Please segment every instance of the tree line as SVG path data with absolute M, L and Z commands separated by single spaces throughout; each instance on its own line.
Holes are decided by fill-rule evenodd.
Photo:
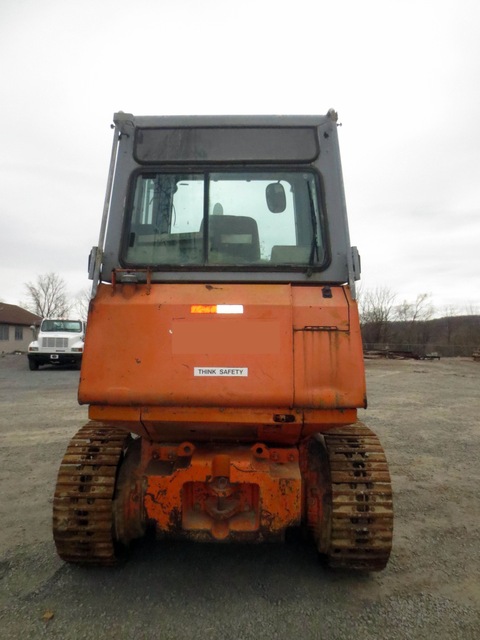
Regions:
M 453 307 L 444 308 L 442 315 L 438 313 L 433 304 L 430 295 L 425 293 L 418 294 L 414 301 L 397 302 L 397 295 L 385 286 L 371 290 L 360 290 L 358 300 L 363 342 L 366 349 L 385 349 L 411 351 L 421 356 L 433 351 L 438 352 L 442 355 L 469 355 L 480 346 L 480 316 L 474 307 L 467 308 L 463 314 Z

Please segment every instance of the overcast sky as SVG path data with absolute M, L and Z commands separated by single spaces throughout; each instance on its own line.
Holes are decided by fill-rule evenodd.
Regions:
M 438 310 L 453 305 L 460 311 L 480 307 L 480 9 L 479 0 L 307 0 L 135 0 L 0 0 L 0 301 L 20 305 L 26 298 L 24 283 L 52 271 L 64 278 L 72 295 L 92 285 L 87 278 L 87 259 L 91 246 L 97 244 L 112 138 L 110 127 L 113 113 L 120 110 L 140 115 L 209 114 L 324 114 L 331 106 L 338 110 L 342 126 L 339 132 L 352 244 L 358 245 L 362 258 L 362 288 L 386 287 L 397 294 L 399 303 L 427 292 Z

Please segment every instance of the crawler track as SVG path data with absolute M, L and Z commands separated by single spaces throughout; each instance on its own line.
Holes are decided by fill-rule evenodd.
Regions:
M 330 504 L 330 519 L 331 527 L 327 555 L 329 565 L 334 568 L 354 569 L 368 571 L 382 570 L 387 564 L 392 546 L 393 526 L 393 514 L 392 491 L 389 471 L 384 451 L 376 435 L 360 422 L 355 425 L 327 432 L 324 437 L 330 468 L 331 491 Z
M 65 561 L 80 564 L 94 564 L 109 565 L 114 564 L 117 558 L 113 533 L 113 521 L 112 500 L 114 495 L 117 469 L 129 439 L 128 435 L 117 429 L 103 426 L 97 423 L 91 422 L 82 427 L 69 443 L 59 470 L 53 504 L 53 534 L 58 554 Z

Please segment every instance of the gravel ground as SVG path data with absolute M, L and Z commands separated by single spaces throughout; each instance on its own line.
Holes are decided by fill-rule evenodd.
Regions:
M 360 416 L 381 438 L 391 465 L 396 511 L 394 549 L 387 570 L 367 576 L 329 572 L 320 566 L 313 548 L 300 544 L 257 546 L 138 543 L 127 564 L 111 569 L 82 569 L 64 564 L 56 555 L 51 535 L 51 507 L 57 469 L 69 439 L 86 420 L 86 409 L 76 404 L 78 370 L 47 368 L 30 373 L 25 355 L 0 358 L 0 465 L 1 492 L 0 515 L 0 636 L 9 639 L 47 638 L 72 639 L 269 639 L 356 639 L 369 640 L 419 638 L 477 640 L 480 636 L 480 467 L 478 463 L 480 436 L 480 364 L 466 359 L 446 359 L 430 362 L 402 361 L 366 361 L 370 408 Z

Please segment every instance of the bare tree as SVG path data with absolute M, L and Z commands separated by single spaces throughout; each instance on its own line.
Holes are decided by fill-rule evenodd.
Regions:
M 91 289 L 88 287 L 79 291 L 76 296 L 73 304 L 72 311 L 81 319 L 86 321 L 87 319 L 89 306 L 91 298 Z
M 28 300 L 25 306 L 30 310 L 43 318 L 48 317 L 62 317 L 67 316 L 70 310 L 70 305 L 68 301 L 65 281 L 57 274 L 53 272 L 37 276 L 36 283 L 29 282 L 25 284 L 27 290 Z
M 396 316 L 399 321 L 413 323 L 421 321 L 425 321 L 431 319 L 434 313 L 434 308 L 430 301 L 430 294 L 423 293 L 417 295 L 415 302 L 411 303 L 405 301 L 396 308 Z
M 396 294 L 386 287 L 377 287 L 377 289 L 361 291 L 359 302 L 359 309 L 362 328 L 365 342 L 370 343 L 384 343 L 388 341 L 388 336 L 389 322 L 393 319 L 394 305 Z
M 429 340 L 431 327 L 428 322 L 432 317 L 434 313 L 434 308 L 430 300 L 430 294 L 424 293 L 418 294 L 414 302 L 409 302 L 405 301 L 395 309 L 396 315 L 396 319 L 403 324 L 399 330 L 401 341 L 405 343 L 421 345 L 425 346 Z

